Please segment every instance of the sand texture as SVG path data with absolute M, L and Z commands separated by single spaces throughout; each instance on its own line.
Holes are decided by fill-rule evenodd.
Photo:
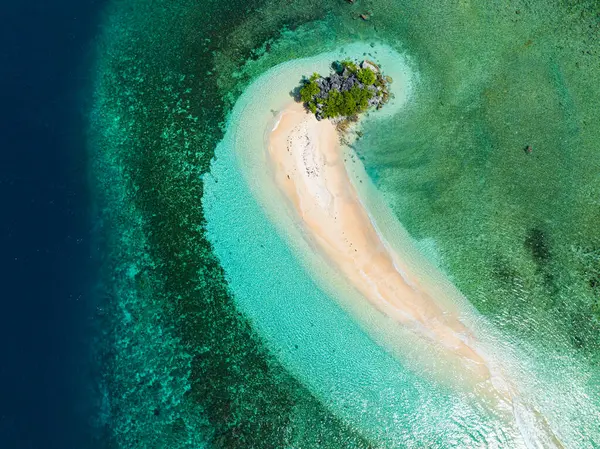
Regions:
M 469 384 L 476 386 L 478 392 L 504 409 L 514 409 L 528 417 L 533 419 L 548 447 L 561 447 L 540 414 L 527 408 L 516 410 L 515 389 L 485 353 L 478 348 L 475 336 L 461 321 L 455 310 L 443 306 L 449 302 L 447 298 L 438 300 L 427 287 L 430 281 L 411 271 L 409 264 L 403 263 L 403 254 L 395 252 L 380 235 L 348 173 L 335 125 L 329 120 L 317 121 L 313 114 L 307 114 L 301 104 L 291 103 L 279 113 L 268 137 L 267 150 L 267 165 L 277 185 L 303 233 L 312 243 L 311 248 L 325 260 L 331 268 L 342 273 L 348 282 L 375 308 L 431 344 L 440 347 L 444 356 L 455 359 L 464 370 Z M 435 295 L 444 295 L 443 291 L 436 289 Z

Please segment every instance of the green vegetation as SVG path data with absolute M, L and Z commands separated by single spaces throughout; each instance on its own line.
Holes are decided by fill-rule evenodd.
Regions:
M 340 63 L 343 69 L 347 69 L 350 72 L 356 74 L 359 70 L 359 66 L 358 68 L 357 64 L 350 60 L 345 60 Z
M 328 77 L 323 77 L 314 72 L 309 79 L 305 79 L 303 84 L 299 91 L 299 97 L 309 111 L 315 114 L 318 119 L 342 117 L 352 117 L 364 112 L 371 106 L 379 107 L 386 102 L 389 95 L 387 91 L 387 82 L 380 73 L 373 70 L 365 63 L 360 65 L 347 59 L 337 64 L 338 69 Z
M 301 88 L 300 93 L 301 100 L 305 103 L 309 103 L 313 97 L 320 93 L 320 89 L 315 81 L 310 81 L 305 84 L 303 88 Z
M 360 88 L 354 85 L 350 90 L 342 92 L 335 90 L 331 91 L 328 97 L 323 100 L 323 118 L 333 118 L 339 116 L 344 116 L 349 117 L 365 111 L 369 107 L 368 100 L 373 97 L 373 93 L 365 88 Z M 309 102 L 309 108 L 312 112 L 311 104 Z M 316 110 L 316 106 L 313 108 Z
M 363 69 L 362 69 L 357 72 L 357 77 L 361 83 L 368 85 L 371 85 L 375 83 L 377 79 L 375 74 L 371 69 L 367 68 Z

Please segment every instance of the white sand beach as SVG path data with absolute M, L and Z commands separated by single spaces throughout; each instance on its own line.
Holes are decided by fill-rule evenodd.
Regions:
M 302 227 L 305 235 L 315 243 L 314 247 L 333 269 L 343 273 L 349 284 L 361 293 L 364 298 L 378 310 L 432 344 L 440 346 L 445 356 L 456 359 L 466 373 L 467 382 L 476 386 L 479 393 L 504 408 L 514 408 L 515 389 L 496 368 L 493 374 L 494 365 L 478 347 L 475 336 L 461 321 L 455 310 L 443 307 L 449 300 L 436 301 L 434 294 L 444 295 L 440 289 L 433 293 L 426 288 L 428 282 L 412 271 L 403 261 L 402 254 L 395 253 L 379 234 L 348 173 L 335 124 L 328 120 L 318 121 L 313 114 L 307 114 L 301 104 L 290 103 L 278 115 L 268 139 L 267 150 L 268 165 L 279 189 L 296 215 L 298 226 Z M 528 410 L 546 441 L 547 447 L 561 447 L 542 416 L 534 410 Z
M 390 433 L 395 427 L 384 422 L 377 408 L 360 406 L 374 401 L 386 410 L 397 410 L 407 387 L 397 375 L 410 376 L 410 371 L 431 381 L 451 386 L 488 404 L 511 427 L 517 425 L 523 441 L 543 441 L 542 447 L 561 447 L 543 416 L 524 399 L 520 376 L 516 389 L 515 364 L 508 345 L 499 353 L 493 332 L 448 278 L 425 258 L 369 180 L 360 161 L 348 163 L 353 151 L 340 144 L 340 136 L 331 120 L 318 121 L 288 95 L 302 74 L 328 70 L 332 55 L 323 55 L 313 60 L 290 64 L 272 70 L 253 84 L 236 106 L 224 144 L 217 150 L 217 178 L 208 184 L 208 193 L 204 200 L 212 241 L 229 275 L 228 280 L 239 304 L 282 361 L 317 393 L 331 402 L 349 420 L 347 395 L 363 398 L 350 403 L 363 425 Z M 407 68 L 398 55 L 378 47 L 393 75 L 396 98 L 377 115 L 381 117 L 398 112 L 407 101 L 410 84 Z M 354 327 L 356 323 L 386 354 L 374 351 Z M 328 303 L 333 298 L 354 324 L 332 310 Z M 398 371 L 388 354 L 406 366 Z M 384 396 L 374 393 L 385 389 L 396 393 Z M 358 376 L 368 376 L 369 381 L 357 382 Z M 296 345 L 300 336 L 308 344 Z M 507 429 L 503 423 L 498 438 Z M 336 353 L 328 348 L 336 344 Z M 525 442 L 525 447 L 539 447 Z M 358 46 L 355 53 L 367 48 Z
M 394 261 L 402 261 L 401 255 L 391 253 L 391 249 L 382 240 L 360 200 L 347 172 L 339 142 L 339 136 L 333 123 L 327 120 L 317 121 L 313 115 L 305 112 L 301 104 L 292 103 L 280 112 L 268 142 L 268 156 L 272 172 L 277 184 L 294 210 L 305 233 L 316 242 L 315 246 L 332 267 L 342 272 L 350 284 L 360 292 L 378 310 L 436 344 L 440 344 L 448 351 L 461 358 L 472 374 L 475 382 L 487 381 L 491 375 L 484 359 L 476 350 L 472 334 L 461 322 L 453 311 L 444 310 L 422 286 L 421 280 L 405 266 L 399 268 Z

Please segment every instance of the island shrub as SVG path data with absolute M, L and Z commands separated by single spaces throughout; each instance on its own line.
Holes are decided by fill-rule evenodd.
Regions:
M 369 68 L 363 68 L 365 69 L 361 69 L 357 72 L 357 76 L 358 80 L 364 84 L 369 85 L 374 85 L 377 80 L 377 78 L 374 72 Z
M 340 116 L 350 117 L 356 115 L 365 111 L 369 105 L 368 100 L 372 98 L 373 94 L 369 89 L 362 89 L 357 86 L 353 86 L 350 90 L 341 92 L 337 90 L 330 91 L 328 97 L 323 103 L 322 111 L 323 113 L 323 118 L 334 118 Z M 313 111 L 309 102 L 309 109 Z
M 350 73 L 356 73 L 360 70 L 359 69 L 357 64 L 350 60 L 343 60 L 345 61 L 341 61 L 342 71 L 344 71 L 342 70 L 347 68 Z
M 320 93 L 320 88 L 315 80 L 311 80 L 304 84 L 304 85 L 300 90 L 300 96 L 301 100 L 305 103 L 309 103 L 316 95 Z
M 371 106 L 381 107 L 389 95 L 386 81 L 381 74 L 362 64 L 362 67 L 349 59 L 333 64 L 334 73 L 327 77 L 323 77 L 317 73 L 313 73 L 309 78 L 305 78 L 299 92 L 300 99 L 311 113 L 315 114 L 318 119 L 342 117 L 354 117 L 365 111 Z

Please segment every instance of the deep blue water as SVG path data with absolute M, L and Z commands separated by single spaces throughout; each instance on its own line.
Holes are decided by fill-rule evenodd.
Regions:
M 32 2 L 4 2 L 0 16 L 0 90 L 1 94 L 0 141 L 0 205 L 1 209 L 0 260 L 0 449 L 67 449 L 93 447 L 91 423 L 94 399 L 91 388 L 94 376 L 89 349 L 93 326 L 95 306 L 91 294 L 95 271 L 90 249 L 92 223 L 86 156 L 85 126 L 85 100 L 90 85 L 93 40 L 96 34 L 102 1 L 84 0 L 37 0 Z

